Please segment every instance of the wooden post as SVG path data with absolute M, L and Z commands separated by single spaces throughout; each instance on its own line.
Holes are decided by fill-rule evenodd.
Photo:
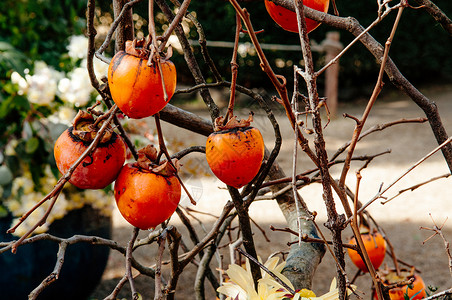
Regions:
M 331 117 L 333 117 L 336 115 L 338 102 L 338 86 L 339 62 L 331 65 L 325 72 L 325 95 L 327 99 L 327 104 L 330 111 Z M 330 61 L 343 49 L 343 45 L 340 42 L 340 36 L 339 32 L 328 32 L 325 40 L 321 44 L 321 45 L 326 53 L 325 58 L 326 64 Z

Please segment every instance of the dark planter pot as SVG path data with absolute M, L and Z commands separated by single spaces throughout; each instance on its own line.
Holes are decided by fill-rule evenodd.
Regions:
M 39 241 L 30 244 L 22 245 L 17 249 L 17 253 L 13 255 L 10 251 L 0 254 L 0 291 L 1 299 L 18 300 L 28 299 L 28 294 L 38 286 L 53 270 L 57 258 L 58 244 L 51 241 Z M 37 298 L 42 300 L 63 299 L 74 299 L 80 300 L 88 298 L 100 281 L 108 260 L 110 248 L 105 246 L 98 246 L 86 243 L 78 243 L 67 247 L 64 263 L 59 278 L 48 287 Z M 88 206 L 69 212 L 65 217 L 52 223 L 47 233 L 63 238 L 67 238 L 77 234 L 97 236 L 110 239 L 112 231 L 111 218 L 100 215 L 98 211 Z M 0 241 L 4 243 L 18 238 L 5 232 L 10 227 L 11 217 L 7 218 L 0 218 Z

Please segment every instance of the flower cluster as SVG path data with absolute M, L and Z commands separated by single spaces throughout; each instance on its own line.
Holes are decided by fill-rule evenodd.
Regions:
M 28 69 L 24 71 L 25 78 L 15 71 L 11 76 L 11 81 L 19 86 L 19 94 L 26 95 L 30 103 L 41 105 L 51 105 L 57 95 L 62 100 L 77 107 L 82 107 L 87 105 L 91 99 L 94 90 L 91 84 L 87 68 L 87 55 L 88 39 L 83 36 L 74 36 L 70 38 L 70 42 L 67 48 L 69 57 L 78 65 L 65 76 L 62 72 L 57 71 L 42 61 L 35 62 L 34 67 L 34 72 L 33 76 Z M 100 79 L 107 74 L 108 65 L 94 58 L 94 69 L 96 76 Z
M 229 280 L 220 286 L 217 291 L 227 296 L 227 300 L 259 300 L 263 299 L 270 300 L 288 299 L 299 300 L 306 300 L 310 299 L 321 300 L 334 300 L 339 299 L 338 292 L 336 285 L 336 279 L 333 278 L 329 292 L 321 296 L 317 297 L 313 291 L 306 289 L 298 290 L 292 295 L 283 285 L 268 274 L 269 273 L 263 272 L 262 277 L 258 282 L 257 290 L 255 289 L 252 275 L 250 269 L 249 261 L 247 259 L 245 268 L 232 263 L 226 272 L 229 278 Z M 268 269 L 284 283 L 294 291 L 294 288 L 291 282 L 281 272 L 285 266 L 285 262 L 279 263 L 279 257 L 272 257 L 265 262 L 264 266 Z

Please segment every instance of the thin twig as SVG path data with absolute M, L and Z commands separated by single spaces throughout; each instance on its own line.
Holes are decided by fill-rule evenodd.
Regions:
M 51 200 L 51 202 L 48 208 L 42 218 L 33 226 L 29 229 L 27 233 L 22 236 L 18 241 L 16 241 L 12 247 L 12 252 L 15 253 L 17 249 L 25 238 L 26 238 L 35 231 L 35 229 L 44 224 L 54 205 L 59 195 L 67 181 L 68 181 L 79 164 L 89 155 L 94 151 L 101 140 L 106 130 L 113 118 L 118 108 L 115 104 L 106 114 L 109 114 L 109 116 L 97 133 L 95 138 L 83 153 L 73 164 L 66 173 L 60 178 L 55 186 L 50 193 L 43 198 L 40 202 L 33 207 L 19 219 L 18 223 L 7 231 L 8 234 L 14 232 L 17 227 L 34 211 L 46 201 Z
M 184 0 L 182 4 L 183 5 L 178 5 L 179 9 L 176 15 L 167 29 L 160 39 L 161 43 L 158 50 L 162 51 L 166 44 L 170 36 L 178 25 L 179 25 L 182 19 L 186 13 L 188 8 L 191 1 L 192 0 Z
M 375 125 L 360 134 L 358 141 L 359 142 L 365 137 L 373 133 L 385 130 L 387 128 L 397 125 L 411 123 L 424 123 L 428 121 L 428 119 L 427 118 L 423 118 L 419 117 L 421 118 L 406 119 L 404 118 L 386 123 L 382 124 L 379 124 Z M 351 139 L 343 145 L 331 156 L 330 161 L 334 160 L 341 154 L 346 150 L 351 143 Z
M 113 300 L 117 299 L 117 296 L 121 290 L 124 285 L 128 282 L 128 278 L 125 274 L 117 284 L 111 294 L 104 298 L 104 300 Z
M 164 299 L 162 289 L 162 283 L 161 272 L 163 253 L 165 248 L 165 244 L 167 235 L 167 230 L 164 230 L 160 236 L 158 237 L 158 241 L 157 241 L 159 246 L 158 248 L 158 252 L 156 256 L 155 280 L 155 291 L 154 300 L 160 300 Z
M 126 275 L 128 279 L 130 285 L 132 297 L 133 300 L 138 300 L 139 296 L 139 295 L 136 290 L 134 280 L 133 281 L 132 268 L 133 246 L 137 237 L 139 232 L 138 228 L 134 227 L 133 230 L 132 236 L 129 242 L 128 243 L 126 250 Z
M 27 299 L 32 300 L 36 299 L 43 290 L 59 278 L 60 273 L 63 266 L 64 259 L 57 259 L 54 269 L 50 275 L 48 275 L 29 295 Z M 64 257 L 68 245 L 67 241 L 59 244 L 59 247 L 57 255 L 58 258 Z
M 331 241 L 326 241 L 322 239 L 310 237 L 306 234 L 302 234 L 300 238 L 303 242 L 312 243 L 316 243 L 327 244 L 331 245 L 334 243 Z M 299 236 L 298 232 L 294 231 L 287 227 L 283 228 L 275 228 L 275 227 L 271 225 L 270 230 L 274 231 L 287 232 L 298 237 Z M 355 250 L 357 249 L 357 245 L 347 244 L 343 244 L 344 248 L 349 248 Z M 289 246 L 299 242 L 295 241 L 297 242 L 289 242 L 288 244 Z
M 100 47 L 96 52 L 95 54 L 97 58 L 106 63 L 109 64 L 111 59 L 107 58 L 103 55 L 103 53 L 108 47 L 114 34 L 116 29 L 120 23 L 123 19 L 125 14 L 126 13 L 136 4 L 142 1 L 143 0 L 134 0 L 127 2 L 123 7 L 120 13 L 117 17 L 113 22 L 108 32 L 104 41 Z
M 236 12 L 236 27 L 234 43 L 233 53 L 231 61 L 231 76 L 232 76 L 231 80 L 230 97 L 226 115 L 224 119 L 224 126 L 229 119 L 234 117 L 234 111 L 235 97 L 236 83 L 238 74 L 238 70 L 239 66 L 237 62 L 238 47 L 240 35 L 242 29 L 240 16 Z
M 449 296 L 447 295 L 452 295 L 452 288 L 448 289 L 444 291 L 438 293 L 425 298 L 423 299 L 425 300 L 429 300 L 438 299 L 442 297 Z M 444 299 L 446 299 L 445 297 Z
M 444 142 L 418 161 L 412 166 L 409 168 L 401 175 L 381 191 L 380 191 L 370 200 L 359 209 L 358 213 L 359 213 L 363 211 L 371 204 L 376 200 L 380 198 L 392 187 L 399 181 L 415 168 L 421 164 L 437 152 L 443 148 L 443 147 L 452 142 L 452 136 L 451 136 Z
M 350 167 L 350 161 L 351 159 L 362 130 L 367 119 L 382 89 L 383 85 L 383 78 L 386 62 L 388 60 L 389 52 L 392 41 L 397 29 L 404 7 L 402 5 L 398 11 L 397 17 L 394 23 L 392 30 L 388 39 L 385 45 L 385 49 L 377 81 L 374 88 L 373 93 L 369 101 L 361 118 L 355 128 L 353 135 L 352 140 L 349 146 L 347 154 L 346 161 L 342 170 L 341 175 L 339 181 L 339 186 L 342 190 L 345 185 L 345 181 L 347 173 Z
M 398 191 L 398 193 L 392 197 L 387 199 L 387 200 L 382 201 L 381 204 L 385 204 L 390 201 L 404 193 L 408 191 L 413 191 L 425 185 L 440 179 L 447 178 L 451 176 L 450 172 L 442 175 L 434 177 L 426 181 L 416 184 L 412 186 Z
M 261 263 L 255 258 L 251 255 L 249 254 L 245 251 L 240 248 L 236 248 L 236 250 L 245 256 L 260 268 L 270 275 L 276 281 L 282 286 L 290 293 L 293 295 L 295 295 L 295 291 L 284 282 L 276 275 Z
M 445 237 L 442 231 L 443 226 L 444 227 L 446 220 L 447 222 L 447 217 L 441 226 L 438 226 L 434 220 L 431 214 L 429 214 L 431 218 L 434 225 L 432 228 L 422 227 L 419 228 L 421 229 L 433 231 L 433 233 L 430 237 L 423 241 L 423 245 L 424 244 L 429 240 L 435 236 L 438 235 L 443 239 L 444 245 L 447 257 L 448 257 L 449 265 L 449 270 L 452 277 L 452 256 L 450 248 L 450 245 L 448 241 Z
M 157 130 L 159 143 L 160 152 L 161 152 L 166 156 L 168 163 L 170 163 L 174 170 L 178 169 L 175 167 L 166 147 L 161 127 L 159 113 L 158 113 L 154 115 Z M 181 179 L 177 172 L 176 171 L 175 175 L 189 199 L 191 203 L 191 204 L 196 205 L 196 202 L 190 193 Z

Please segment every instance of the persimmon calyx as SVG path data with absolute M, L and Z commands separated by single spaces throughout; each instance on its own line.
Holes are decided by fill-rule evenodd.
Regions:
M 218 131 L 231 129 L 238 128 L 249 127 L 252 121 L 253 121 L 253 117 L 254 113 L 250 111 L 249 117 L 246 119 L 237 120 L 237 116 L 234 116 L 229 119 L 225 125 L 224 122 L 224 118 L 225 117 L 221 116 L 215 119 L 215 123 L 214 130 L 216 132 Z
M 96 124 L 95 120 L 92 114 L 85 111 L 80 110 L 77 114 L 72 123 L 73 127 L 72 134 L 83 141 L 88 142 L 92 142 L 96 136 L 103 122 L 99 122 Z M 104 133 L 100 143 L 104 143 L 108 142 L 111 138 L 113 133 L 113 129 L 109 125 Z
M 152 44 L 152 37 L 149 36 L 148 38 L 139 40 L 135 38 L 134 40 L 130 40 L 126 41 L 125 48 L 125 52 L 130 55 L 131 55 L 147 60 L 151 57 L 152 61 L 156 60 L 165 61 L 170 59 L 173 53 L 172 47 L 168 46 L 166 54 L 164 53 L 158 53 Z M 152 51 L 148 48 L 153 47 Z
M 160 163 L 157 162 L 158 156 L 158 150 L 152 145 L 148 145 L 141 149 L 137 151 L 138 157 L 137 162 L 134 164 L 141 169 L 147 171 L 160 175 L 168 177 L 173 176 L 178 172 L 180 168 L 180 164 L 178 159 L 172 159 L 171 163 L 166 160 Z
M 383 282 L 386 282 L 390 284 L 396 284 L 397 282 L 401 282 L 409 280 L 414 281 L 415 269 L 413 266 L 412 268 L 408 269 L 401 269 L 399 274 L 398 275 L 395 269 L 390 269 L 386 268 L 378 271 L 378 274 Z

